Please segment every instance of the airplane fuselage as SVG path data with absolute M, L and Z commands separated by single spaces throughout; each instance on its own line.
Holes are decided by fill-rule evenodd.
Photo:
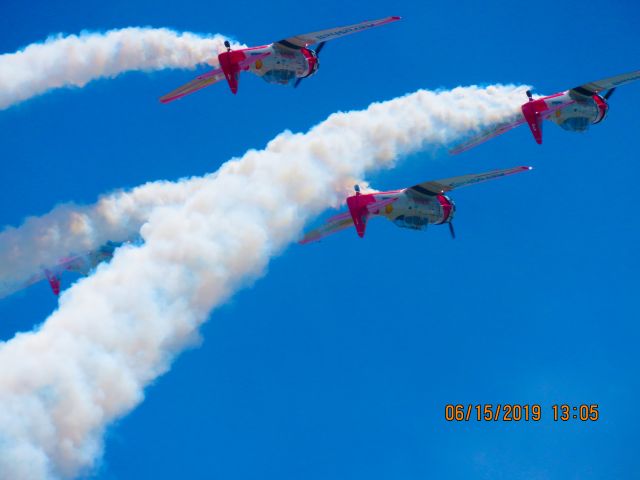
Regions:
M 299 78 L 304 78 L 313 75 L 319 69 L 319 64 L 317 56 L 314 50 L 306 48 L 280 48 L 274 44 L 258 47 L 251 49 L 257 53 L 269 53 L 269 55 L 255 62 L 249 67 L 249 71 L 260 77 L 268 83 L 286 85 Z
M 417 230 L 422 230 L 426 228 L 428 224 L 443 224 L 451 221 L 455 213 L 455 205 L 453 201 L 445 195 L 434 195 L 420 198 L 409 195 L 405 189 L 400 191 L 384 192 L 372 194 L 377 202 L 395 199 L 390 203 L 370 213 L 373 216 L 383 216 L 399 227 Z
M 552 112 L 547 118 L 565 130 L 581 132 L 587 130 L 590 125 L 601 122 L 606 116 L 608 109 L 608 104 L 603 98 L 596 94 L 589 97 L 574 98 L 567 92 L 543 98 L 544 102 Z

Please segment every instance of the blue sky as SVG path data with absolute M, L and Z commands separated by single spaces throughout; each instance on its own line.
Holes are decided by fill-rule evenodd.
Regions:
M 537 146 L 523 127 L 457 157 L 434 151 L 404 159 L 396 170 L 378 173 L 369 179 L 377 189 L 397 188 L 427 180 L 518 165 L 534 165 L 534 171 L 455 192 L 457 240 L 451 241 L 444 226 L 421 233 L 399 229 L 378 219 L 371 222 L 364 241 L 348 230 L 311 247 L 292 246 L 270 264 L 269 274 L 214 313 L 203 329 L 204 344 L 181 355 L 170 372 L 146 390 L 146 402 L 108 430 L 105 457 L 92 478 L 349 479 L 425 478 L 556 479 L 638 478 L 635 401 L 640 391 L 638 354 L 637 249 L 640 227 L 636 189 L 640 173 L 635 152 L 640 104 L 640 83 L 620 88 L 612 98 L 610 116 L 586 134 L 571 134 L 547 123 L 543 146 Z M 638 5 L 626 0 L 608 4 L 541 1 L 525 8 L 518 2 L 369 2 L 361 8 L 334 1 L 305 4 L 297 2 L 23 2 L 5 0 L 0 18 L 0 52 L 10 52 L 52 34 L 145 25 L 230 35 L 250 45 L 265 44 L 286 36 L 389 15 L 403 15 L 401 22 L 330 43 L 323 52 L 320 72 L 296 90 L 269 85 L 254 77 L 243 75 L 237 97 L 220 84 L 169 106 L 160 105 L 156 98 L 193 77 L 193 72 L 133 73 L 78 89 L 57 91 L 0 112 L 3 170 L 0 194 L 0 223 L 14 226 L 28 215 L 43 214 L 62 201 L 93 202 L 100 193 L 157 179 L 171 179 L 213 171 L 230 157 L 261 146 L 285 128 L 303 132 L 336 110 L 356 109 L 421 88 L 446 88 L 477 83 L 527 83 L 548 94 L 639 67 Z M 444 420 L 445 403 L 514 403 L 541 403 L 545 419 L 538 423 L 449 423 Z M 0 302 L 0 336 L 5 339 L 42 321 L 56 304 L 46 284 Z M 599 403 L 602 418 L 594 423 L 551 421 L 552 403 Z

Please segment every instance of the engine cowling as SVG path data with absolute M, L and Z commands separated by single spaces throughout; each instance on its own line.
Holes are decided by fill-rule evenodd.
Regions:
M 591 123 L 596 124 L 602 121 L 606 116 L 608 112 L 608 104 L 606 100 L 598 95 L 593 95 L 593 99 L 598 109 L 598 114 L 596 119 Z
M 437 224 L 443 224 L 449 222 L 453 219 L 455 212 L 455 204 L 450 198 L 445 195 L 439 194 L 441 195 L 437 195 L 437 199 L 440 204 L 442 211 L 442 220 Z
M 301 52 L 304 56 L 306 60 L 308 65 L 308 69 L 306 74 L 299 78 L 306 78 L 311 76 L 316 73 L 319 68 L 319 60 L 315 51 L 307 48 L 302 48 Z

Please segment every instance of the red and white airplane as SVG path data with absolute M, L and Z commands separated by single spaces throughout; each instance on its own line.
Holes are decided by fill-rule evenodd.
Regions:
M 542 144 L 542 120 L 549 120 L 557 124 L 565 130 L 582 132 L 588 129 L 591 124 L 596 124 L 602 121 L 608 113 L 608 100 L 617 87 L 631 82 L 640 79 L 640 71 L 634 71 L 576 87 L 567 91 L 548 96 L 535 99 L 530 91 L 526 91 L 529 101 L 521 106 L 521 112 L 516 119 L 497 125 L 476 135 L 452 149 L 450 153 L 455 154 L 463 152 L 473 147 L 524 123 L 528 124 L 535 140 L 538 144 Z
M 329 29 L 287 38 L 269 45 L 232 50 L 228 41 L 224 41 L 227 51 L 217 54 L 220 67 L 197 77 L 192 81 L 160 98 L 160 102 L 168 103 L 220 81 L 226 79 L 233 94 L 237 94 L 240 71 L 250 71 L 270 83 L 281 84 L 285 85 L 294 82 L 294 87 L 298 86 L 302 79 L 306 78 L 316 73 L 319 67 L 318 55 L 326 42 L 340 37 L 397 21 L 401 17 L 394 16 L 372 21 L 368 21 L 353 25 Z M 319 44 L 315 50 L 307 47 L 315 44 Z
M 452 223 L 455 211 L 455 203 L 444 193 L 460 187 L 530 170 L 532 167 L 521 166 L 512 168 L 425 182 L 405 189 L 371 193 L 361 193 L 359 186 L 355 186 L 356 194 L 347 198 L 348 211 L 328 219 L 323 226 L 306 234 L 299 243 L 304 244 L 313 242 L 354 225 L 359 236 L 363 238 L 369 216 L 383 216 L 399 227 L 422 230 L 429 224 L 448 224 L 451 235 L 455 239 L 455 234 Z
M 48 282 L 54 295 L 59 296 L 61 289 L 61 277 L 64 272 L 73 272 L 85 276 L 97 267 L 100 263 L 111 260 L 114 254 L 115 250 L 124 244 L 130 242 L 115 242 L 109 241 L 97 249 L 83 254 L 70 256 L 61 258 L 54 266 L 44 268 L 39 272 L 21 284 L 8 286 L 0 285 L 0 298 L 6 297 L 16 292 L 32 285 L 46 279 Z

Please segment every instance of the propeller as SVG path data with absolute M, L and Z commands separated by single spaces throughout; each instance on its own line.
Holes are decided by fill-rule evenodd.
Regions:
M 316 58 L 316 63 L 317 61 L 319 66 L 319 61 L 318 57 L 320 52 L 323 48 L 326 43 L 327 42 L 321 42 L 315 50 Z M 294 88 L 297 88 L 301 82 L 305 77 L 300 77 L 302 78 L 298 78 L 294 84 Z
M 603 98 L 606 100 L 608 100 L 611 95 L 613 94 L 616 89 L 616 87 L 612 88 L 606 92 Z
M 452 223 L 450 222 L 448 222 L 450 234 L 451 234 L 452 239 L 455 239 L 455 231 Z

